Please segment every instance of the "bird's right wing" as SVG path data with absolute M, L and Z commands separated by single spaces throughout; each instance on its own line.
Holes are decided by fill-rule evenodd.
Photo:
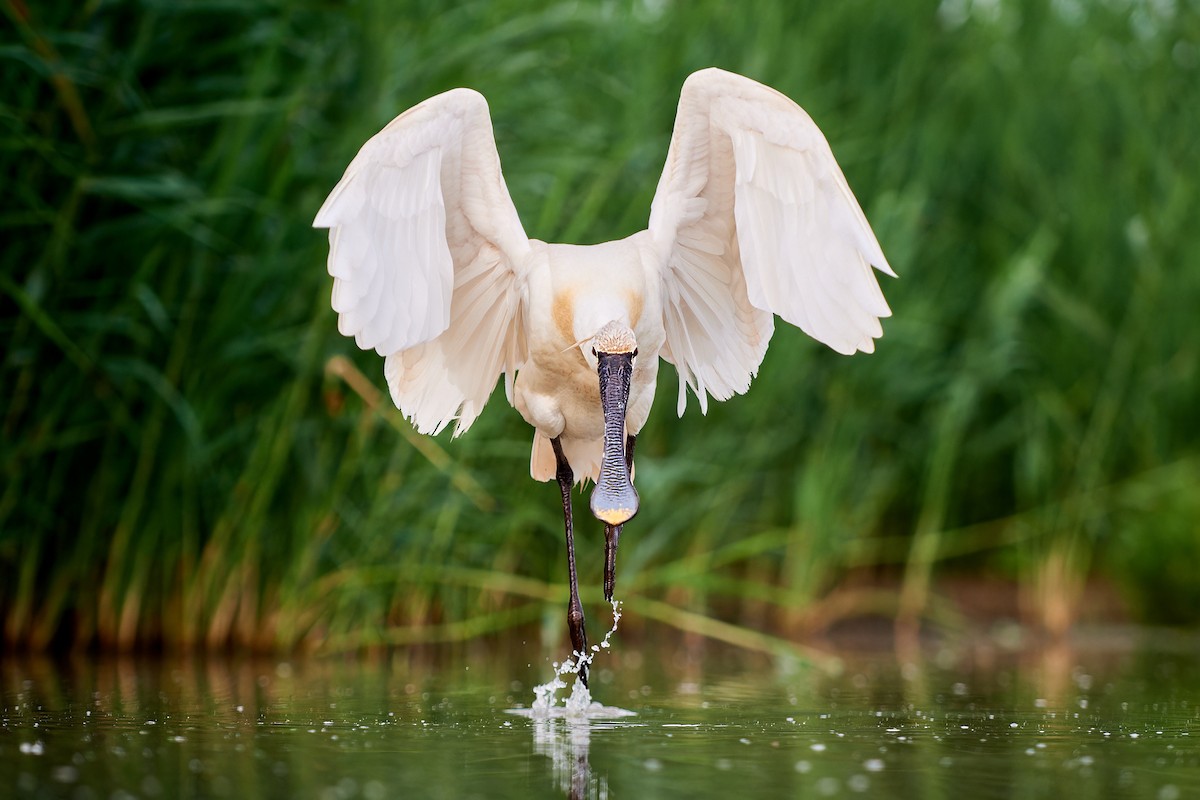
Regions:
M 510 394 L 514 373 L 527 357 L 520 298 L 529 243 L 503 179 L 486 101 L 473 90 L 456 89 L 434 97 L 401 114 L 363 146 L 317 214 L 313 226 L 331 229 L 328 271 L 334 278 L 332 301 L 340 332 L 386 357 L 385 372 L 394 402 L 422 433 L 436 433 L 457 418 L 456 434 L 465 431 L 479 414 L 502 373 Z
M 721 400 L 746 391 L 760 364 L 773 331 L 774 313 L 840 353 L 872 352 L 873 339 L 882 335 L 879 318 L 891 314 L 870 267 L 893 274 L 822 133 L 808 115 L 785 95 L 747 78 L 713 68 L 694 73 L 684 83 L 667 160 L 652 206 L 649 229 L 663 267 L 665 348 L 662 355 L 680 371 L 679 414 L 685 407 L 685 385 L 691 385 L 705 411 L 708 393 Z

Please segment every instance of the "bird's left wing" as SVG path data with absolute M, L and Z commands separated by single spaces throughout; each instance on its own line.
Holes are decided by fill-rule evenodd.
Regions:
M 685 407 L 685 384 L 691 386 L 705 411 L 708 393 L 720 401 L 746 391 L 764 356 L 776 314 L 840 353 L 873 352 L 873 339 L 882 335 L 879 318 L 891 315 L 870 267 L 893 274 L 823 135 L 806 113 L 785 95 L 747 78 L 713 68 L 692 74 L 684 84 L 667 160 L 652 206 L 649 229 L 663 267 L 665 356 L 680 372 L 679 414 Z
M 527 352 L 521 316 L 520 295 L 529 243 L 502 176 L 486 100 L 473 90 L 456 89 L 434 97 L 401 114 L 363 146 L 316 216 L 314 227 L 330 228 L 329 272 L 334 278 L 332 301 L 341 334 L 354 337 L 358 345 L 387 357 L 385 371 L 394 402 L 422 433 L 436 433 L 457 418 L 456 435 L 466 430 L 478 415 L 502 373 L 508 389 Z

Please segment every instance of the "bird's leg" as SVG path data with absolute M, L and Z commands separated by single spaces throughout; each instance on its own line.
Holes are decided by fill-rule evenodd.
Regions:
M 615 558 L 623 525 L 611 525 L 605 524 L 605 556 L 604 579 L 604 594 L 607 601 L 612 602 L 614 594 L 615 574 Z M 626 470 L 632 482 L 632 473 L 633 455 L 636 438 L 634 434 L 629 434 L 626 439 L 625 458 Z
M 621 525 L 614 526 L 605 524 L 605 554 L 604 577 L 604 595 L 606 600 L 611 603 L 614 595 L 615 573 L 615 560 L 620 536 L 623 526 Z
M 579 598 L 573 536 L 571 497 L 571 490 L 573 483 L 573 472 L 563 452 L 559 438 L 550 439 L 557 463 L 556 476 L 562 496 L 569 575 L 569 588 L 568 625 L 573 651 L 579 655 L 578 674 L 585 687 L 589 686 L 587 664 L 582 659 L 587 655 L 587 639 L 585 630 L 583 610 Z

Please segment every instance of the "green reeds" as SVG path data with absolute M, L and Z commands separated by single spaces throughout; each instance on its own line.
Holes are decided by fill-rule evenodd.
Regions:
M 1193 490 L 1200 453 L 1197 227 L 1200 108 L 1200 12 L 1193 5 L 1005 3 L 612 3 L 395 3 L 373 0 L 352 4 L 1 4 L 16 36 L 0 50 L 0 157 L 7 177 L 0 258 L 0 468 L 0 605 L 9 646 L 348 648 L 471 636 L 533 619 L 565 602 L 564 555 L 555 489 L 527 479 L 529 430 L 500 395 L 464 439 L 417 437 L 382 397 L 381 361 L 338 336 L 328 301 L 324 234 L 308 228 L 314 212 L 360 144 L 398 112 L 438 91 L 469 84 L 489 97 L 508 183 L 532 237 L 590 242 L 621 237 L 644 226 L 684 76 L 712 63 L 762 79 L 798 100 L 824 129 L 901 280 L 884 282 L 894 313 L 876 355 L 842 359 L 781 324 L 750 394 L 676 421 L 674 373 L 665 366 L 661 399 L 637 446 L 643 510 L 622 539 L 619 586 L 661 622 L 736 639 L 723 622 L 800 635 L 853 612 L 896 616 L 910 626 L 941 613 L 937 578 L 951 570 L 996 573 L 1020 585 L 1029 620 L 1059 633 L 1076 617 L 1081 581 L 1100 577 L 1119 587 L 1141 619 L 1195 622 L 1194 579 L 1179 567 L 1200 541 Z M 580 521 L 581 581 L 599 585 L 600 532 Z

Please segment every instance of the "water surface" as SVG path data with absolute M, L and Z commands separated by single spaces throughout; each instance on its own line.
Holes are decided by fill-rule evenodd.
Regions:
M 592 672 L 595 699 L 634 714 L 615 718 L 543 718 L 511 713 L 533 704 L 532 686 L 551 677 L 550 659 L 497 659 L 494 653 L 403 651 L 384 659 L 232 661 L 139 659 L 0 662 L 0 780 L 17 797 L 292 797 L 341 798 L 442 797 L 713 797 L 1150 798 L 1162 800 L 1200 796 L 1200 657 L 1192 646 L 1164 648 L 1144 644 L 1117 648 L 936 651 L 902 659 L 889 652 L 841 655 L 841 669 L 833 671 L 708 647 L 705 651 L 620 646 Z

